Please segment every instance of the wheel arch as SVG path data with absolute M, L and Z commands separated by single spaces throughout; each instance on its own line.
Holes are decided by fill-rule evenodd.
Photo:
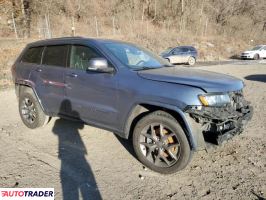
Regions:
M 187 137 L 190 146 L 192 150 L 194 150 L 198 149 L 197 146 L 197 139 L 193 133 L 188 121 L 187 120 L 185 115 L 182 110 L 174 106 L 162 104 L 158 103 L 159 104 L 153 103 L 141 103 L 134 106 L 129 115 L 126 122 L 125 129 L 124 134 L 125 132 L 125 138 L 131 138 L 133 133 L 134 128 L 137 123 L 141 118 L 150 113 L 159 110 L 161 110 L 166 112 L 173 116 L 180 124 L 184 131 Z
M 17 98 L 19 98 L 19 97 L 22 92 L 29 91 L 33 93 L 36 97 L 39 103 L 42 110 L 45 114 L 47 114 L 39 97 L 35 89 L 33 84 L 29 81 L 20 81 L 15 83 L 15 90 Z
M 171 63 L 172 63 L 172 61 L 170 57 L 171 56 L 168 56 L 164 57 L 164 59 Z
M 187 63 L 189 63 L 189 59 L 192 58 L 196 59 L 195 60 L 195 64 L 197 61 L 197 59 L 195 55 L 189 55 L 187 59 Z
M 194 61 L 197 61 L 197 59 L 195 55 L 191 55 L 190 57 L 192 57 L 196 60 Z

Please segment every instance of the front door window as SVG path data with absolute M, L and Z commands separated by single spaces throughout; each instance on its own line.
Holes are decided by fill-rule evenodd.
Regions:
M 89 47 L 84 46 L 74 45 L 72 48 L 70 56 L 70 68 L 75 69 L 87 71 L 85 70 L 88 68 L 88 64 L 91 59 L 93 58 L 97 58 L 101 57 L 98 52 Z

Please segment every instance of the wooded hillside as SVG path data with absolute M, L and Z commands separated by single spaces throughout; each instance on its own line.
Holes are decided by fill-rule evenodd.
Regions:
M 244 48 L 250 45 L 266 42 L 266 0 L 156 0 L 101 0 L 101 1 L 89 0 L 0 0 L 0 37 L 36 38 L 59 37 L 63 36 L 78 35 L 90 37 L 101 37 L 114 38 L 136 42 L 152 49 L 158 52 L 168 47 L 183 44 L 191 44 L 202 50 L 201 57 L 208 60 L 208 56 L 217 59 L 235 54 L 239 49 Z M 211 54 L 206 54 L 206 48 L 211 48 Z

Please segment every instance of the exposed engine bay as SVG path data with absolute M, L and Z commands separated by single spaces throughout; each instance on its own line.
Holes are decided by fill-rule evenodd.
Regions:
M 245 125 L 252 117 L 253 112 L 253 108 L 251 107 L 249 102 L 244 99 L 242 91 L 233 92 L 229 93 L 230 98 L 232 102 L 223 107 L 217 107 L 195 106 L 190 106 L 184 111 L 189 114 L 196 122 L 200 124 L 205 141 L 213 143 L 220 144 L 225 141 L 242 132 Z

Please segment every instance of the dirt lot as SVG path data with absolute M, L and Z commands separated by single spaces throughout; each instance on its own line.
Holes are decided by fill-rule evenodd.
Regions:
M 236 137 L 230 141 L 217 148 L 211 148 L 208 153 L 204 151 L 195 153 L 192 161 L 186 169 L 174 175 L 161 175 L 144 168 L 131 153 L 132 150 L 129 143 L 116 137 L 114 134 L 78 123 L 60 119 L 53 119 L 46 127 L 35 130 L 29 130 L 22 123 L 19 117 L 16 98 L 13 89 L 4 90 L 0 92 L 0 179 L 0 187 L 55 187 L 56 199 L 62 199 L 64 193 L 64 199 L 190 199 L 255 199 L 266 198 L 266 67 L 265 60 L 257 63 L 247 61 L 240 64 L 233 64 L 199 67 L 205 69 L 230 74 L 245 79 L 246 86 L 245 93 L 247 99 L 251 101 L 254 107 L 254 117 L 242 135 Z

